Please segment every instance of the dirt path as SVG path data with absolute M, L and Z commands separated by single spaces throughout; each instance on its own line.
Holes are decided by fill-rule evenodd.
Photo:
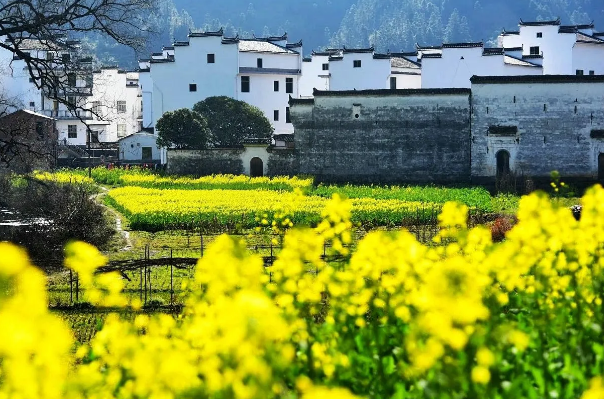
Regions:
M 105 195 L 110 191 L 106 188 L 98 185 L 102 192 L 94 195 L 90 198 L 103 207 L 109 211 L 113 216 L 115 220 L 115 227 L 117 231 L 123 238 L 126 244 L 120 251 L 128 251 L 132 249 L 132 243 L 130 237 L 130 233 L 123 229 L 121 215 L 116 211 L 112 208 L 105 205 L 101 199 Z

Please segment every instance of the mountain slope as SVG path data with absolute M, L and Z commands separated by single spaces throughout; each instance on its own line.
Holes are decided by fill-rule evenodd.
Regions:
M 338 30 L 331 39 L 331 46 L 366 46 L 373 45 L 380 50 L 393 49 L 391 50 L 412 49 L 416 43 L 425 44 L 438 44 L 442 42 L 493 40 L 503 27 L 516 30 L 519 19 L 530 20 L 545 20 L 560 17 L 565 24 L 575 24 L 588 23 L 593 20 L 604 31 L 604 2 L 600 0 L 481 0 L 472 1 L 464 0 L 358 0 L 347 12 Z

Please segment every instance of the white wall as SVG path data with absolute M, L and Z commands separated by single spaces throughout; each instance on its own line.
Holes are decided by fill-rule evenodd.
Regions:
M 290 53 L 273 53 L 251 52 L 239 52 L 239 66 L 244 67 L 257 68 L 257 59 L 262 59 L 263 68 L 291 69 L 300 70 L 299 60 L 300 56 L 298 54 Z
M 374 59 L 372 53 L 344 53 L 342 60 L 334 60 L 329 62 L 331 75 L 330 82 L 330 90 L 338 91 L 343 90 L 350 90 L 385 89 L 389 88 L 389 78 L 391 70 L 390 59 Z M 354 68 L 354 60 L 361 60 L 361 68 Z
M 300 77 L 300 87 L 299 89 L 301 97 L 312 97 L 314 88 L 324 91 L 330 89 L 330 76 L 329 78 L 330 71 L 322 69 L 324 64 L 330 65 L 328 56 L 320 55 L 312 55 L 310 61 L 306 61 L 302 63 L 302 74 Z
M 593 70 L 596 75 L 604 75 L 604 43 L 602 44 L 575 43 L 575 44 L 572 50 L 572 58 L 573 62 L 572 69 L 576 74 L 576 70 L 584 70 L 584 74 L 588 75 L 590 70 Z
M 88 99 L 87 108 L 92 110 L 93 102 L 98 102 L 101 104 L 99 108 L 99 115 L 92 118 L 96 121 L 101 121 L 110 122 L 103 129 L 99 137 L 99 141 L 104 142 L 115 142 L 120 138 L 118 135 L 118 125 L 125 125 L 126 129 L 124 137 L 135 133 L 140 130 L 138 120 L 140 113 L 141 104 L 140 89 L 138 85 L 128 86 L 127 82 L 138 78 L 138 74 L 121 71 L 116 68 L 107 68 L 93 74 L 93 96 Z M 126 101 L 126 112 L 118 112 L 117 101 Z
M 542 68 L 536 67 L 515 66 L 504 63 L 504 55 L 493 55 L 483 56 L 483 47 L 475 47 L 473 48 L 444 48 L 442 54 L 442 58 L 422 58 L 422 88 L 471 88 L 470 78 L 474 75 L 481 76 L 542 75 Z
M 139 82 L 141 90 L 142 98 L 142 106 L 143 128 L 154 128 L 153 109 L 153 83 L 150 71 L 144 72 L 139 72 Z
M 289 105 L 289 95 L 298 99 L 298 75 L 258 74 L 241 74 L 238 78 L 238 88 L 237 99 L 244 101 L 259 108 L 273 125 L 275 134 L 284 134 L 293 133 L 293 125 L 290 123 L 286 123 L 286 109 Z M 250 93 L 241 92 L 241 76 L 250 76 Z M 286 78 L 293 78 L 293 93 L 286 93 Z M 279 81 L 279 92 L 274 92 L 274 81 Z M 274 121 L 274 110 L 279 110 L 279 121 Z
M 179 46 L 175 48 L 175 62 L 157 63 L 151 63 L 151 77 L 153 84 L 153 106 L 152 111 L 153 127 L 162 115 L 166 112 L 184 108 L 188 108 L 210 96 L 223 96 L 236 97 L 236 90 L 238 67 L 238 49 L 236 44 L 223 45 L 220 37 L 209 36 L 211 37 L 190 37 L 190 46 Z M 207 54 L 215 54 L 215 63 L 207 63 Z M 189 92 L 189 84 L 197 84 L 197 92 Z

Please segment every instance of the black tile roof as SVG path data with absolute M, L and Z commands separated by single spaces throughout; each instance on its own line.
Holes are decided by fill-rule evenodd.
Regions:
M 174 46 L 163 46 L 163 50 L 174 50 Z
M 505 50 L 502 48 L 484 48 L 483 51 L 483 55 L 503 55 Z
M 179 47 L 189 46 L 191 44 L 187 41 L 175 41 L 172 46 Z
M 523 51 L 523 47 L 507 47 L 509 48 L 504 48 L 504 51 L 508 52 L 512 52 Z
M 312 58 L 310 57 L 304 57 L 302 61 L 305 62 L 312 62 Z
M 389 53 L 394 57 L 414 57 L 418 56 L 418 52 L 416 51 L 412 51 L 414 52 L 397 52 Z
M 286 46 L 288 48 L 299 48 L 303 46 L 303 44 L 302 40 L 297 41 L 299 42 L 293 43 L 287 43 Z
M 270 68 L 266 68 L 244 67 L 239 67 L 239 73 L 245 74 L 249 73 L 264 74 L 270 74 L 293 75 L 298 75 L 302 72 L 298 69 L 292 69 Z
M 289 100 L 289 104 L 292 105 L 313 105 L 314 103 L 314 98 L 301 98 L 297 99 L 290 96 Z
M 505 36 L 506 35 L 518 35 L 521 33 L 518 31 L 509 31 L 505 30 L 505 28 L 503 29 L 501 34 Z
M 337 49 L 327 49 L 324 51 L 312 51 L 311 55 L 322 56 L 331 56 L 337 54 L 343 50 Z
M 290 142 L 294 142 L 294 134 L 273 134 L 273 139 L 281 141 Z
M 222 27 L 217 31 L 196 32 L 189 32 L 189 37 L 222 37 L 224 33 L 224 29 Z
M 442 48 L 472 48 L 483 47 L 485 43 L 481 42 L 469 42 L 465 43 L 444 43 L 442 44 Z
M 600 32 L 598 33 L 594 33 L 593 36 L 600 37 L 604 37 L 604 32 Z
M 239 37 L 237 34 L 237 36 L 232 38 L 224 37 L 223 36 L 222 43 L 223 44 L 235 44 L 239 43 Z
M 417 50 L 438 50 L 442 49 L 442 45 L 436 46 L 423 46 L 416 43 L 416 46 Z
M 374 51 L 374 47 L 364 48 L 348 48 L 344 47 L 342 50 L 343 53 L 373 53 Z
M 522 58 L 525 59 L 542 59 L 543 57 L 543 55 L 537 54 L 531 54 L 527 55 L 523 55 Z
M 374 52 L 373 59 L 391 59 L 391 55 L 387 54 L 383 54 L 375 53 Z
M 587 83 L 604 82 L 604 75 L 585 75 L 581 76 L 575 75 L 531 75 L 509 76 L 475 76 L 470 79 L 473 84 L 495 84 L 518 83 Z
M 561 25 L 560 17 L 559 19 L 547 21 L 536 21 L 526 22 L 521 19 L 520 20 L 519 25 L 522 26 L 557 26 Z
M 423 54 L 422 57 L 422 59 L 427 58 L 442 58 L 442 54 Z
M 434 94 L 449 95 L 470 94 L 472 89 L 464 88 L 449 88 L 427 89 L 383 89 L 361 90 L 328 91 L 321 91 L 314 88 L 313 93 L 314 97 L 326 97 L 349 96 L 397 96 L 425 95 Z M 602 76 L 602 77 L 604 81 L 604 76 Z

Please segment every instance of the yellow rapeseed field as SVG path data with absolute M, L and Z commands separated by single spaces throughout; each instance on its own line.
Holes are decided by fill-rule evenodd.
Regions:
M 581 220 L 575 220 L 569 209 L 552 204 L 546 196 L 538 193 L 522 198 L 517 223 L 502 243 L 493 243 L 486 227 L 466 228 L 467 206 L 447 202 L 439 218 L 441 230 L 433 245 L 420 244 L 409 232 L 372 232 L 362 239 L 353 254 L 346 246 L 351 236 L 353 203 L 336 197 L 325 205 L 320 223 L 313 229 L 291 229 L 284 238 L 284 246 L 272 268 L 265 269 L 261 257 L 247 254 L 244 242 L 225 236 L 220 237 L 199 260 L 182 315 L 141 314 L 131 321 L 112 314 L 90 343 L 74 348 L 72 335 L 58 316 L 48 312 L 43 274 L 31 265 L 25 253 L 10 243 L 0 244 L 0 398 L 414 398 L 565 398 L 600 399 L 604 397 L 603 297 L 604 293 L 604 190 L 597 185 L 584 196 Z M 66 266 L 78 273 L 87 301 L 95 305 L 140 308 L 138 301 L 129 304 L 121 291 L 124 282 L 118 273 L 99 274 L 94 271 L 107 260 L 94 248 L 84 243 L 71 243 L 66 249 Z M 326 240 L 345 260 L 325 264 L 321 256 Z
M 230 226 L 253 227 L 258 225 L 257 217 L 270 219 L 276 214 L 286 214 L 295 225 L 316 225 L 321 219 L 321 211 L 329 200 L 316 196 L 304 196 L 295 192 L 263 190 L 194 190 L 156 189 L 136 187 L 121 187 L 110 191 L 108 195 L 111 204 L 127 216 L 133 229 L 154 231 L 178 228 L 192 228 L 210 226 Z M 370 198 L 352 199 L 352 221 L 356 223 L 384 226 L 400 225 L 411 220 L 417 219 L 423 221 L 427 218 L 435 218 L 440 205 L 396 200 L 377 200 Z

